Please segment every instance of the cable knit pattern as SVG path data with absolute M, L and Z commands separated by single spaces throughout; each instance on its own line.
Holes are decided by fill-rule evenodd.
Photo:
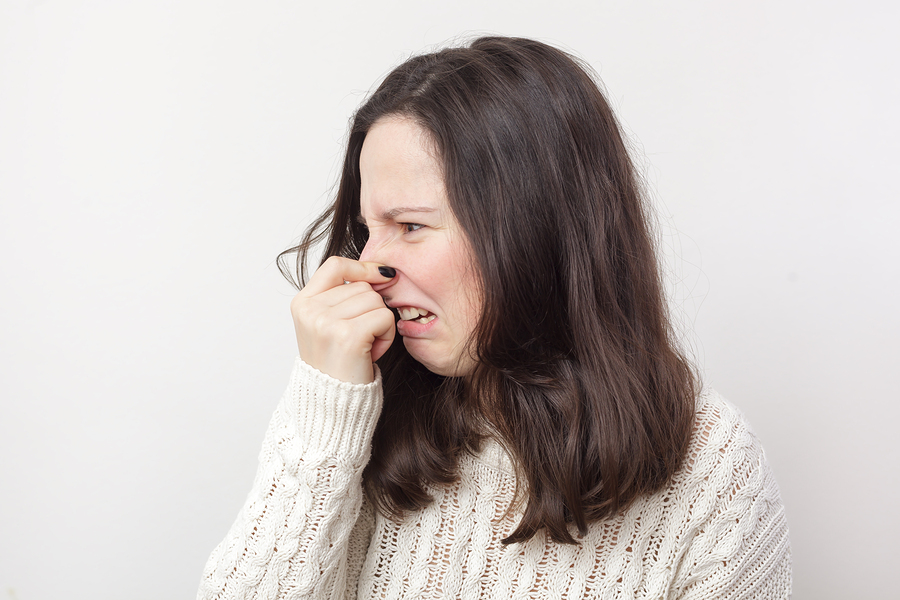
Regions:
M 335 599 L 455 598 L 732 599 L 781 599 L 790 597 L 791 561 L 787 525 L 779 493 L 760 444 L 738 411 L 711 390 L 698 397 L 696 422 L 687 460 L 666 489 L 636 502 L 616 517 L 592 524 L 578 545 L 554 544 L 541 531 L 526 543 L 505 545 L 500 542 L 515 529 L 522 506 L 514 506 L 515 474 L 509 458 L 496 441 L 488 441 L 477 456 L 461 456 L 457 484 L 431 488 L 434 503 L 398 522 L 377 514 L 363 498 L 360 475 L 369 457 L 371 437 L 382 404 L 380 380 L 365 386 L 340 383 L 297 360 L 289 387 L 267 431 L 254 488 L 231 531 L 209 558 L 198 598 Z
M 288 388 L 269 425 L 260 455 L 260 466 L 250 495 L 227 536 L 213 552 L 207 563 L 198 598 L 244 598 L 251 599 L 302 598 L 343 598 L 349 580 L 347 571 L 354 563 L 357 572 L 369 542 L 358 535 L 351 535 L 362 504 L 362 471 L 369 459 L 371 439 L 381 408 L 380 374 L 371 385 L 353 385 L 330 378 L 307 365 L 297 358 Z

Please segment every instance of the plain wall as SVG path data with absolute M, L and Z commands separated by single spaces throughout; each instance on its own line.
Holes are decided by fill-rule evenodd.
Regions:
M 536 37 L 575 52 L 598 70 L 636 150 L 657 208 L 676 312 L 708 382 L 743 409 L 762 441 L 782 489 L 792 535 L 795 598 L 898 598 L 894 577 L 900 528 L 898 349 L 898 162 L 900 155 L 898 4 L 883 2 L 556 2 L 501 1 L 312 3 L 187 0 L 0 2 L 0 499 L 0 596 L 14 600 L 193 598 L 206 557 L 230 526 L 250 488 L 265 427 L 285 385 L 296 349 L 287 305 L 292 294 L 273 261 L 326 203 L 338 168 L 348 117 L 378 80 L 403 58 L 458 36 L 481 32 Z

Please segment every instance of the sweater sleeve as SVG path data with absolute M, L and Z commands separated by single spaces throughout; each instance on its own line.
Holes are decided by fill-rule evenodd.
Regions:
M 688 542 L 679 564 L 675 597 L 681 600 L 784 600 L 790 597 L 792 570 L 787 522 L 778 487 L 759 441 L 749 428 L 739 411 L 712 392 L 706 403 L 698 409 L 697 441 L 689 457 L 695 485 L 688 497 L 693 523 L 686 538 Z
M 257 474 L 250 494 L 225 539 L 215 549 L 206 563 L 197 600 L 276 599 L 342 599 L 355 592 L 356 581 L 371 531 L 371 510 L 360 511 L 363 505 L 362 472 L 369 459 L 372 435 L 382 407 L 381 379 L 376 366 L 376 381 L 363 386 L 338 381 L 307 365 L 298 356 L 287 389 L 272 418 L 263 443 Z

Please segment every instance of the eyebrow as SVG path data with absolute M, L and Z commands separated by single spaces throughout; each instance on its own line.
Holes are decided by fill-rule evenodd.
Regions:
M 394 219 L 396 217 L 401 214 L 410 213 L 426 213 L 437 212 L 436 208 L 424 206 L 419 206 L 417 207 L 395 207 L 380 214 L 380 218 L 385 221 Z M 356 216 L 358 222 L 364 225 L 367 223 L 361 213 Z

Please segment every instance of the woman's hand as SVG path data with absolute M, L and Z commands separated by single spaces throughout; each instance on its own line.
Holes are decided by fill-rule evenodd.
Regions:
M 330 376 L 349 383 L 371 383 L 374 379 L 373 362 L 386 352 L 395 337 L 395 319 L 391 310 L 386 307 L 382 298 L 371 286 L 390 282 L 391 278 L 380 273 L 378 263 L 361 262 L 339 257 L 330 257 L 318 269 L 307 284 L 292 300 L 291 307 L 300 356 L 304 362 Z

